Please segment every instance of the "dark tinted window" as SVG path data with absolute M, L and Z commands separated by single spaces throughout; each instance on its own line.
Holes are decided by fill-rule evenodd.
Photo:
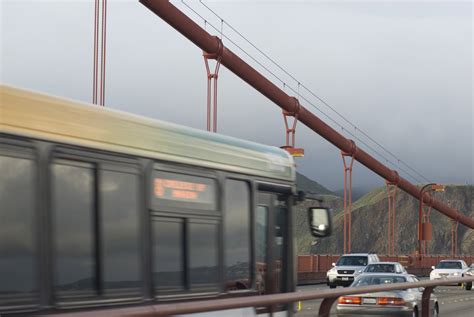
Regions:
M 100 177 L 100 191 L 102 232 L 103 242 L 103 275 L 104 288 L 109 289 L 126 289 L 138 287 L 140 278 L 139 253 L 139 213 L 138 196 L 139 192 L 138 181 L 138 176 L 133 174 L 106 170 L 102 170 Z
M 59 290 L 91 290 L 94 285 L 94 254 L 93 243 L 94 239 L 93 220 L 94 198 L 94 166 L 90 164 L 63 161 L 52 166 L 53 196 L 52 203 L 54 207 L 54 222 L 56 253 L 56 285 Z
M 157 290 L 178 290 L 184 288 L 184 266 L 183 247 L 184 227 L 182 219 L 174 218 L 163 218 L 154 218 L 152 223 L 153 237 L 153 277 L 154 285 Z
M 35 264 L 33 260 L 34 250 L 33 238 L 34 236 L 33 226 L 34 216 L 34 210 L 35 166 L 32 160 L 24 158 L 5 156 L 0 156 L 0 303 L 8 302 L 3 299 L 3 295 L 8 294 L 11 299 L 11 294 L 22 295 L 33 292 L 36 288 L 36 281 L 34 271 Z
M 225 268 L 226 284 L 229 289 L 235 289 L 250 288 L 250 282 L 250 192 L 248 184 L 246 182 L 234 180 L 228 180 L 226 183 L 225 205 L 226 209 L 224 217 L 225 221 L 224 225 L 225 243 L 225 258 L 226 264 Z
M 462 267 L 462 266 L 461 262 L 453 261 L 451 262 L 447 261 L 445 262 L 441 262 L 435 267 L 438 269 L 461 269 Z
M 352 287 L 360 286 L 375 285 L 386 284 L 407 282 L 407 281 L 406 277 L 400 276 L 390 276 L 370 275 L 364 275 L 366 276 L 362 276 L 355 281 L 351 286 Z
M 268 247 L 267 242 L 268 210 L 268 206 L 257 206 L 255 218 L 255 246 L 256 268 L 256 286 L 259 293 L 264 293 L 265 291 L 266 268 L 267 258 L 267 251 Z
M 264 264 L 267 260 L 266 256 L 267 244 L 267 235 L 266 237 L 267 227 L 268 207 L 264 206 L 258 206 L 256 212 L 256 223 L 255 228 L 256 244 L 255 249 L 256 247 L 256 261 Z
M 191 222 L 189 225 L 189 257 L 190 261 L 189 268 L 191 285 L 199 287 L 204 286 L 215 285 L 218 281 L 218 273 L 217 232 L 217 224 L 213 223 L 203 223 Z
M 367 264 L 367 256 L 343 256 L 337 261 L 336 265 L 339 266 L 366 266 Z
M 368 272 L 380 272 L 391 273 L 395 273 L 395 265 L 393 264 L 369 264 L 366 269 L 365 271 Z

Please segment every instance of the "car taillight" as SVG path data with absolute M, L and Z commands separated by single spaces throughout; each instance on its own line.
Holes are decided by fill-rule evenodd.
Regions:
M 340 304 L 353 304 L 360 305 L 361 303 L 361 299 L 360 297 L 350 296 L 341 296 L 343 297 L 339 297 L 338 302 Z
M 377 304 L 380 305 L 405 305 L 406 303 L 403 298 L 389 297 L 381 297 L 377 298 Z

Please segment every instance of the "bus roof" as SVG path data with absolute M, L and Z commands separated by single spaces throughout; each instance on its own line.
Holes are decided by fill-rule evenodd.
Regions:
M 287 152 L 277 148 L 218 134 L 151 119 L 85 103 L 3 85 L 0 85 L 0 132 L 103 150 L 156 159 L 272 178 L 289 181 L 295 181 L 295 167 L 293 159 Z

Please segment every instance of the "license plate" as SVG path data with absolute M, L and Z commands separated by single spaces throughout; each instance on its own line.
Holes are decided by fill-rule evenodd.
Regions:
M 376 304 L 376 299 L 374 298 L 363 298 L 362 300 L 362 304 Z
M 349 277 L 342 277 L 343 282 L 344 281 L 348 281 L 349 279 Z

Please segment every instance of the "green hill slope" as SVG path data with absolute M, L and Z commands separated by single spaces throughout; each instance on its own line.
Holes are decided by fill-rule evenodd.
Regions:
M 302 190 L 308 193 L 311 193 L 321 195 L 337 195 L 320 184 L 315 181 L 310 179 L 302 174 L 298 173 L 296 175 L 296 181 L 298 189 L 298 190 Z

